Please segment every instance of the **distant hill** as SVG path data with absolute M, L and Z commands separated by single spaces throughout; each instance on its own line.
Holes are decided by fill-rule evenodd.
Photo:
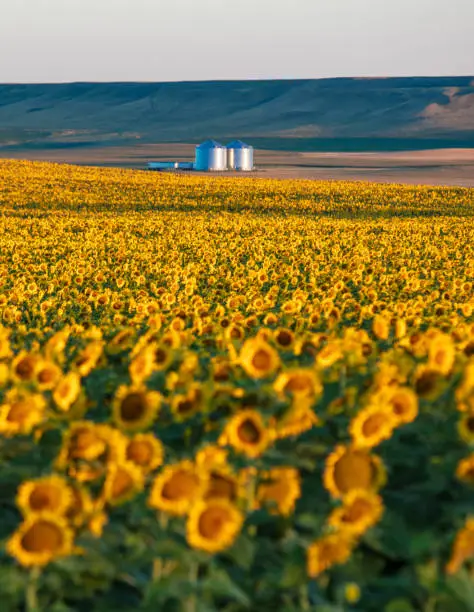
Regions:
M 87 83 L 28 85 L 0 84 L 0 149 L 76 147 L 98 145 L 129 145 L 134 143 L 181 142 L 193 143 L 210 137 L 223 140 L 242 138 L 261 148 L 304 150 L 385 150 L 452 147 L 474 147 L 474 77 L 414 78 L 342 78 L 338 79 L 149 83 Z

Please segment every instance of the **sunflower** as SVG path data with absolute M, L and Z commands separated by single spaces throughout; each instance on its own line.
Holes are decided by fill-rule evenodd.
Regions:
M 98 362 L 103 352 L 103 342 L 100 340 L 95 340 L 85 347 L 73 361 L 74 366 L 81 377 L 87 376 L 94 368 Z
M 203 498 L 207 500 L 217 498 L 227 499 L 233 502 L 244 496 L 245 492 L 240 480 L 229 468 L 218 468 L 216 467 L 209 472 L 208 477 L 208 485 Z
M 20 434 L 28 434 L 38 425 L 43 422 L 46 406 L 46 402 L 42 395 L 29 392 L 13 388 L 6 394 L 4 403 L 0 407 L 0 434 L 9 437 Z
M 188 460 L 184 460 L 179 463 L 172 465 L 167 465 L 163 470 L 155 479 L 153 483 L 148 503 L 152 507 L 176 515 L 182 515 L 186 514 L 192 505 L 204 495 L 208 485 L 208 477 L 206 473 L 192 462 Z
M 22 513 L 26 516 L 33 512 L 39 512 L 46 511 L 51 512 L 59 516 L 65 515 L 72 501 L 72 491 L 65 479 L 56 475 L 52 475 L 42 478 L 25 482 L 19 487 L 16 500 L 18 506 Z
M 112 403 L 113 417 L 115 422 L 123 429 L 130 431 L 135 431 L 145 429 L 152 424 L 156 417 L 161 403 L 161 397 L 158 392 L 148 391 L 146 387 L 138 386 L 127 386 L 123 385 L 118 388 Z
M 458 431 L 460 436 L 463 440 L 469 444 L 474 444 L 474 413 L 466 413 L 461 416 L 458 422 Z
M 349 432 L 352 438 L 354 448 L 370 448 L 376 446 L 385 440 L 391 437 L 396 422 L 392 412 L 384 406 L 380 406 L 376 404 L 369 404 L 356 415 L 352 420 L 349 426 Z
M 10 357 L 12 353 L 9 338 L 10 334 L 10 330 L 0 325 L 0 359 L 5 359 Z
M 343 496 L 352 490 L 357 489 L 376 491 L 386 482 L 386 476 L 385 469 L 380 458 L 361 449 L 355 449 L 354 447 L 340 445 L 327 457 L 323 480 L 325 488 L 330 492 L 333 497 L 338 498 Z
M 451 336 L 439 332 L 430 342 L 428 350 L 428 365 L 434 370 L 445 376 L 449 374 L 454 364 L 455 356 L 455 347 Z
M 387 403 L 395 419 L 396 426 L 406 424 L 414 421 L 418 414 L 418 398 L 412 389 L 405 387 L 399 387 L 396 386 L 388 388 L 388 394 L 386 398 Z
M 44 566 L 54 559 L 72 554 L 74 534 L 64 517 L 56 515 L 50 512 L 42 512 L 29 515 L 7 542 L 6 547 L 7 552 L 23 566 Z
M 341 344 L 340 340 L 333 340 L 330 342 L 320 350 L 316 357 L 316 362 L 319 367 L 324 368 L 328 368 L 335 364 L 338 361 L 342 359 L 343 355 Z
M 195 383 L 187 390 L 186 394 L 176 394 L 171 400 L 171 409 L 175 416 L 177 421 L 182 421 L 191 417 L 201 409 L 204 399 L 203 393 L 201 385 Z
M 308 548 L 307 555 L 307 570 L 308 574 L 311 578 L 315 578 L 332 566 L 346 563 L 351 555 L 354 543 L 352 539 L 345 534 L 339 533 L 324 536 L 316 541 Z
M 474 454 L 471 455 L 461 460 L 458 465 L 456 470 L 456 474 L 457 478 L 469 484 L 474 485 Z
M 335 509 L 328 518 L 328 524 L 337 530 L 346 532 L 351 535 L 357 536 L 361 535 L 378 522 L 383 512 L 383 502 L 380 496 L 370 491 L 353 489 L 342 498 L 342 507 Z
M 81 390 L 81 380 L 79 376 L 76 372 L 69 372 L 60 379 L 55 388 L 52 395 L 55 404 L 62 412 L 67 412 L 77 399 Z
M 219 444 L 223 446 L 229 445 L 251 458 L 255 458 L 259 456 L 264 452 L 271 442 L 273 437 L 271 431 L 266 426 L 262 416 L 257 411 L 250 409 L 246 409 L 233 416 L 227 423 L 219 439 Z
M 447 386 L 446 380 L 437 368 L 435 369 L 429 365 L 421 364 L 415 369 L 415 389 L 418 396 L 426 400 L 434 401 L 440 397 L 445 390 Z
M 41 358 L 39 355 L 29 353 L 25 351 L 21 351 L 12 362 L 11 367 L 11 377 L 14 382 L 22 383 L 23 382 L 32 382 L 35 377 L 36 368 Z
M 276 392 L 283 395 L 296 396 L 307 396 L 312 397 L 319 396 L 322 391 L 322 385 L 315 371 L 308 368 L 296 368 L 282 372 L 277 378 L 273 386 Z
M 131 499 L 144 488 L 144 476 L 142 470 L 133 461 L 126 461 L 118 463 L 108 463 L 106 475 L 101 498 L 110 505 L 119 505 Z
M 284 515 L 290 515 L 294 510 L 296 500 L 301 496 L 301 485 L 299 472 L 294 468 L 284 467 L 274 468 L 262 474 L 263 480 L 258 486 L 256 496 L 258 508 L 269 505 L 272 513 L 278 513 Z
M 145 473 L 152 471 L 163 464 L 164 452 L 162 443 L 157 439 L 153 433 L 147 433 L 143 434 L 136 434 L 133 438 L 128 441 L 125 452 L 126 459 L 135 463 Z
M 107 441 L 104 434 L 106 426 L 99 425 L 89 421 L 79 421 L 71 424 L 70 428 L 63 434 L 63 442 L 62 447 L 58 461 L 58 467 L 65 467 L 69 461 L 78 459 L 86 461 L 92 461 L 97 459 L 105 453 L 107 449 Z
M 153 345 L 149 345 L 136 356 L 134 357 L 129 366 L 129 374 L 134 385 L 139 385 L 151 375 L 155 368 L 155 348 Z
M 453 547 L 450 559 L 446 567 L 446 572 L 449 574 L 456 574 L 467 559 L 468 560 L 474 557 L 474 518 L 468 518 L 464 527 L 460 530 L 456 536 Z
M 95 504 L 88 489 L 74 482 L 70 487 L 71 494 L 71 498 L 65 515 L 68 521 L 75 527 L 80 527 L 86 522 L 95 509 Z
M 267 377 L 273 374 L 278 368 L 280 364 L 280 359 L 278 354 L 273 347 L 268 344 L 265 340 L 259 337 L 255 337 L 245 341 L 241 349 L 239 357 L 239 363 L 245 371 L 250 377 L 258 379 Z
M 208 444 L 198 451 L 195 459 L 198 466 L 208 470 L 214 467 L 225 466 L 227 465 L 227 458 L 228 452 L 223 448 L 214 444 Z
M 289 409 L 279 418 L 272 418 L 270 422 L 277 440 L 298 435 L 311 429 L 320 422 L 312 407 L 312 398 L 295 397 Z
M 203 550 L 210 553 L 216 553 L 226 549 L 232 545 L 239 533 L 242 527 L 244 519 L 243 515 L 231 502 L 226 499 L 216 499 L 214 498 L 206 501 L 202 500 L 194 504 L 189 513 L 186 526 L 186 535 L 188 543 L 191 547 Z
M 38 389 L 43 391 L 53 389 L 56 385 L 62 374 L 61 368 L 52 361 L 41 359 L 35 369 L 35 378 Z
M 280 328 L 274 331 L 273 337 L 278 346 L 285 350 L 290 350 L 295 340 L 295 335 L 291 330 L 284 328 Z
M 372 331 L 376 338 L 382 340 L 386 340 L 389 338 L 391 325 L 389 319 L 382 315 L 376 315 L 373 320 L 372 327 Z

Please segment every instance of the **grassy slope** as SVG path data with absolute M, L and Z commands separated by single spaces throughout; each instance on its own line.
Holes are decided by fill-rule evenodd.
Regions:
M 0 147 L 76 146 L 168 141 L 194 142 L 209 137 L 225 140 L 236 136 L 251 139 L 256 146 L 267 148 L 309 150 L 354 150 L 459 146 L 474 146 L 474 77 L 442 77 L 433 78 L 340 79 L 268 81 L 241 81 L 178 83 L 83 83 L 48 85 L 0 85 Z

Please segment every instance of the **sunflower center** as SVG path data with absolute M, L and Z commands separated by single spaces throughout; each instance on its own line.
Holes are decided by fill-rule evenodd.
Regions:
M 369 437 L 377 434 L 380 430 L 386 423 L 386 416 L 380 412 L 369 416 L 364 422 L 362 426 L 362 432 L 365 437 Z
M 174 474 L 171 477 L 164 485 L 162 491 L 162 497 L 168 500 L 178 500 L 184 498 L 191 497 L 199 486 L 199 481 L 197 476 L 191 473 L 183 471 L 179 471 Z
M 79 457 L 86 451 L 93 447 L 98 445 L 97 450 L 96 456 L 98 456 L 105 451 L 105 444 L 94 432 L 86 430 L 80 430 L 75 437 L 72 451 L 72 455 Z
M 63 542 L 63 537 L 59 528 L 54 524 L 44 520 L 41 520 L 33 524 L 24 535 L 21 542 L 23 549 L 31 553 L 53 552 L 59 549 Z
M 211 476 L 209 489 L 206 496 L 208 498 L 223 498 L 231 500 L 235 500 L 237 496 L 237 489 L 235 481 L 232 478 L 216 472 L 212 472 Z
M 46 368 L 42 370 L 41 370 L 38 375 L 38 381 L 41 383 L 45 383 L 45 384 L 49 383 L 53 381 L 55 377 L 55 371 L 51 369 Z
M 416 390 L 418 394 L 422 396 L 431 392 L 435 388 L 438 378 L 437 373 L 432 371 L 427 371 L 421 375 L 416 382 Z
M 112 498 L 118 498 L 127 493 L 134 486 L 134 482 L 132 477 L 124 470 L 119 468 L 116 473 L 114 477 L 111 489 L 111 494 Z
M 34 363 L 32 359 L 28 357 L 23 358 L 25 359 L 20 360 L 16 366 L 15 370 L 18 377 L 22 380 L 28 380 L 32 378 L 34 370 Z
M 257 350 L 252 359 L 252 365 L 258 370 L 268 370 L 271 366 L 271 357 L 267 351 L 263 349 Z
M 133 422 L 139 420 L 144 414 L 146 410 L 146 403 L 144 395 L 141 393 L 134 392 L 126 396 L 122 402 L 120 410 L 122 420 L 129 422 Z
M 177 413 L 182 416 L 192 413 L 194 409 L 194 402 L 189 399 L 185 399 L 177 403 Z
M 11 422 L 22 423 L 26 421 L 31 411 L 31 407 L 29 403 L 25 401 L 19 401 L 14 403 L 13 403 L 8 413 L 7 421 Z
M 311 380 L 308 376 L 302 375 L 292 375 L 285 386 L 286 391 L 296 392 L 307 391 L 311 390 L 312 385 Z
M 338 490 L 344 493 L 353 489 L 369 489 L 373 483 L 374 477 L 374 469 L 370 457 L 366 454 L 359 452 L 352 452 L 348 451 L 337 462 L 334 469 L 334 479 Z
M 53 510 L 58 507 L 61 498 L 61 494 L 59 490 L 53 486 L 45 484 L 36 485 L 29 498 L 29 504 L 32 510 L 37 511 L 48 509 Z
M 167 355 L 166 351 L 160 348 L 158 348 L 155 352 L 155 362 L 158 364 L 162 364 L 166 361 Z
M 391 402 L 393 410 L 393 411 L 397 416 L 401 416 L 405 414 L 408 410 L 409 408 L 408 404 L 404 399 L 402 396 L 396 396 L 392 398 Z
M 261 438 L 261 434 L 260 430 L 254 422 L 250 420 L 245 420 L 239 427 L 237 433 L 239 439 L 245 443 L 250 444 L 257 444 Z
M 224 527 L 228 519 L 228 515 L 224 508 L 217 507 L 212 507 L 205 510 L 201 515 L 199 519 L 198 529 L 202 537 L 210 540 L 218 538 Z
M 361 499 L 357 499 L 349 506 L 348 506 L 343 514 L 342 520 L 346 523 L 353 523 L 358 521 L 368 514 L 370 512 L 371 508 L 370 504 L 365 500 Z
M 277 333 L 276 339 L 277 343 L 284 347 L 289 346 L 292 342 L 292 336 L 289 332 L 281 330 Z
M 132 441 L 127 448 L 127 458 L 137 464 L 143 466 L 149 465 L 153 455 L 153 451 L 150 444 L 143 441 Z
M 474 434 L 474 416 L 470 417 L 466 420 L 466 427 L 469 432 Z

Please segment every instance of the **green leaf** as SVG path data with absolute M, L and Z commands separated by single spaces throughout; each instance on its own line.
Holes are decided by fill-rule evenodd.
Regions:
M 241 535 L 227 553 L 226 556 L 230 558 L 236 565 L 245 570 L 248 570 L 252 565 L 255 553 L 255 543 L 248 536 Z
M 201 583 L 202 592 L 211 594 L 218 597 L 226 597 L 235 601 L 245 607 L 250 607 L 250 601 L 248 597 L 232 580 L 225 570 L 220 569 L 212 572 L 211 576 Z
M 447 588 L 456 598 L 460 602 L 465 605 L 467 610 L 474 610 L 474 582 L 467 571 L 468 570 L 462 570 L 455 575 L 450 577 L 446 580 Z
M 409 600 L 401 598 L 392 600 L 384 609 L 384 612 L 416 612 Z

